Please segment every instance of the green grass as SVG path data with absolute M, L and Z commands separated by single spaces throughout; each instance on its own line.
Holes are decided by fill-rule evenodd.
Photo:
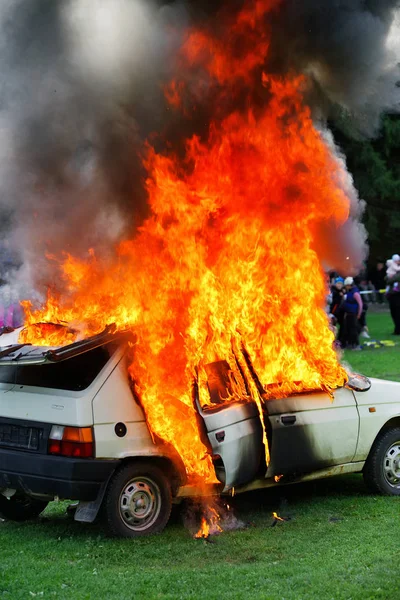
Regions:
M 114 598 L 129 599 L 135 598 L 258 599 L 283 599 L 290 600 L 313 599 L 400 599 L 400 580 L 397 573 L 400 556 L 399 529 L 399 498 L 372 496 L 366 491 L 361 476 L 351 475 L 312 483 L 247 494 L 233 498 L 231 503 L 238 518 L 248 524 L 247 529 L 222 533 L 212 544 L 193 539 L 182 523 L 182 508 L 176 507 L 170 523 L 162 535 L 133 541 L 108 539 L 99 525 L 81 525 L 65 515 L 65 503 L 51 503 L 39 521 L 22 524 L 0 521 L 0 599 L 54 598 L 70 600 Z M 368 375 L 400 379 L 400 347 L 346 353 L 345 358 L 354 368 Z M 380 339 L 390 339 L 391 323 L 387 313 L 369 314 L 369 327 L 373 336 Z M 271 512 L 275 511 L 292 519 L 272 527 Z
M 351 365 L 353 369 L 368 376 L 400 381 L 400 336 L 396 336 L 392 335 L 393 329 L 393 324 L 387 311 L 378 310 L 374 311 L 373 308 L 367 314 L 368 327 L 371 339 L 392 341 L 398 345 L 393 347 L 375 348 L 368 349 L 358 352 L 348 350 L 344 352 L 344 359 Z M 360 339 L 361 343 L 368 340 Z

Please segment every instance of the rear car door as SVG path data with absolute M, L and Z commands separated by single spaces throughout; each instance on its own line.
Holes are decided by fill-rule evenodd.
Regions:
M 293 475 L 309 472 L 331 466 L 347 463 L 353 460 L 356 450 L 359 431 L 359 418 L 354 394 L 351 390 L 344 388 L 339 388 L 335 393 L 333 401 L 328 393 L 322 392 L 306 393 L 284 399 L 266 401 L 270 429 L 271 460 L 266 476 Z

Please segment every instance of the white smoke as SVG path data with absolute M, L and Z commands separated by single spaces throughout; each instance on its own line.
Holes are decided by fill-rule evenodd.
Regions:
M 145 136 L 163 122 L 162 91 L 160 82 L 166 56 L 178 42 L 180 28 L 186 16 L 182 9 L 162 9 L 149 0 L 12 0 L 0 2 L 0 211 L 11 218 L 0 230 L 0 239 L 7 240 L 17 252 L 23 265 L 12 278 L 20 296 L 29 297 L 34 289 L 43 291 L 55 274 L 46 258 L 46 253 L 57 254 L 64 250 L 83 257 L 90 247 L 100 254 L 112 253 L 116 240 L 132 232 L 147 212 L 139 153 Z

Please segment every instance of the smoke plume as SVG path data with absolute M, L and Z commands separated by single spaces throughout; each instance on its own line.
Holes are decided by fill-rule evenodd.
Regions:
M 170 53 L 179 39 L 179 35 L 186 13 L 178 6 L 173 12 L 147 0 L 99 0 L 89 3 L 84 0 L 9 0 L 0 4 L 1 51 L 0 56 L 1 91 L 0 110 L 0 210 L 3 216 L 2 237 L 6 246 L 6 255 L 13 251 L 19 255 L 22 266 L 17 279 L 22 285 L 19 294 L 32 294 L 33 288 L 43 290 L 55 274 L 45 255 L 67 251 L 82 257 L 91 247 L 100 255 L 112 252 L 115 241 L 132 232 L 146 213 L 146 200 L 142 184 L 143 175 L 140 157 L 143 139 L 163 124 L 165 110 L 160 82 Z
M 221 23 L 216 13 L 224 3 L 205 1 L 170 2 L 133 0 L 3 0 L 0 5 L 0 64 L 1 84 L 0 107 L 0 210 L 3 224 L 0 233 L 7 253 L 17 252 L 21 266 L 17 280 L 22 284 L 20 295 L 32 295 L 33 288 L 41 290 L 55 277 L 45 253 L 56 254 L 63 250 L 81 257 L 92 247 L 98 255 L 112 253 L 115 242 L 132 233 L 147 213 L 141 158 L 144 140 L 152 133 L 168 128 L 177 142 L 187 133 L 187 125 L 172 120 L 164 100 L 162 85 L 167 79 L 187 27 L 196 23 L 219 32 Z M 332 117 L 357 134 L 372 135 L 378 132 L 381 111 L 397 111 L 399 107 L 399 35 L 398 0 L 282 0 L 266 17 L 265 25 L 271 32 L 271 44 L 265 67 L 272 73 L 306 73 L 313 82 L 308 99 L 316 119 L 338 157 L 343 160 L 326 128 L 326 119 Z M 361 205 L 350 176 L 343 184 L 352 202 L 351 218 L 341 231 L 327 231 L 334 243 L 317 249 L 328 265 L 345 268 L 348 255 L 353 264 L 359 264 L 365 253 L 365 233 L 360 224 Z M 193 131 L 204 126 L 208 97 L 197 96 L 199 120 L 190 124 Z M 223 9 L 234 14 L 244 3 L 236 0 Z
M 284 0 L 277 11 L 272 13 L 270 18 L 271 36 L 271 51 L 268 61 L 268 69 L 277 73 L 304 72 L 313 82 L 308 98 L 316 120 L 320 122 L 328 142 L 338 159 L 345 165 L 345 158 L 337 147 L 325 124 L 328 119 L 332 119 L 349 134 L 356 136 L 370 137 L 378 134 L 382 112 L 398 112 L 400 108 L 400 90 L 398 85 L 400 78 L 400 39 L 399 0 L 301 0 Z M 351 201 L 350 219 L 339 230 L 326 223 L 316 237 L 316 248 L 322 261 L 343 273 L 355 272 L 367 255 L 366 237 L 367 233 L 360 222 L 365 204 L 360 200 L 349 173 L 347 180 L 341 183 Z
M 315 0 L 285 0 L 271 18 L 272 46 L 270 66 L 280 72 L 296 71 L 308 73 L 315 82 L 314 106 L 328 115 L 337 115 L 339 109 L 345 111 L 355 130 L 365 135 L 372 135 L 377 132 L 382 111 L 398 111 L 400 107 L 400 90 L 396 85 L 400 78 L 400 32 L 398 10 L 400 6 L 399 0 L 326 0 L 322 2 Z

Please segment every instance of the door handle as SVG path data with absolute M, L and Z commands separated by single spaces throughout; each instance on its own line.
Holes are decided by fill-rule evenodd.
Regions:
M 291 425 L 295 423 L 296 421 L 296 416 L 294 415 L 288 415 L 286 416 L 281 416 L 281 421 L 283 425 Z

